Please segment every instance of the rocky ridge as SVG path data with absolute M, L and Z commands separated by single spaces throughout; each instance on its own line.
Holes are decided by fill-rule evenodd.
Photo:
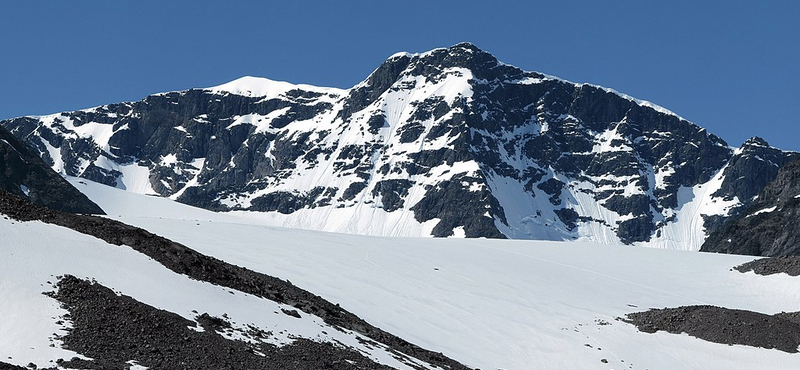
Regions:
M 507 65 L 471 44 L 465 43 L 420 54 L 399 53 L 389 58 L 364 81 L 347 90 L 298 85 L 247 77 L 221 86 L 152 95 L 140 101 L 39 117 L 24 117 L 0 122 L 39 151 L 40 155 L 59 172 L 142 193 L 155 194 L 212 210 L 264 212 L 283 226 L 378 235 L 494 237 L 561 240 L 581 239 L 607 243 L 643 243 L 681 249 L 697 249 L 708 234 L 749 204 L 780 167 L 798 154 L 779 151 L 756 137 L 735 150 L 718 137 L 662 108 L 601 87 L 571 82 Z
M 782 167 L 776 177 L 761 191 L 753 204 L 738 216 L 728 221 L 719 229 L 711 234 L 702 246 L 701 251 L 762 256 L 800 256 L 800 231 L 797 227 L 800 222 L 800 161 L 794 161 Z
M 74 213 L 104 214 L 103 210 L 56 173 L 34 152 L 5 129 L 0 126 L 0 189 L 26 198 L 36 204 L 50 208 Z

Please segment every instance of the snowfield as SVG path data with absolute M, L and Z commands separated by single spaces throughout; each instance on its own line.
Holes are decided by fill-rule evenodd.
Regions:
M 709 343 L 686 335 L 640 333 L 634 326 L 615 320 L 628 313 L 654 308 L 707 304 L 772 314 L 784 311 L 800 311 L 800 283 L 786 274 L 763 276 L 732 271 L 731 267 L 754 259 L 750 257 L 575 242 L 371 237 L 261 226 L 259 220 L 197 209 L 162 198 L 131 193 L 72 177 L 70 181 L 114 218 L 180 242 L 200 252 L 263 273 L 285 279 L 347 309 L 376 326 L 423 347 L 440 352 L 467 365 L 483 369 L 800 369 L 800 355 L 765 349 Z M 37 223 L 11 227 L 3 220 L 4 241 L 12 233 L 11 243 L 29 243 L 26 247 L 0 249 L 0 287 L 25 292 L 23 304 L 0 303 L 0 317 L 7 318 L 22 306 L 32 313 L 41 308 L 40 318 L 61 315 L 54 302 L 38 293 L 50 289 L 40 285 L 57 274 L 72 273 L 79 277 L 88 276 L 147 303 L 185 315 L 189 306 L 221 315 L 215 296 L 230 296 L 225 289 L 194 281 L 162 269 L 145 257 L 115 246 L 104 261 L 88 253 L 84 236 L 62 230 L 61 235 Z M 232 299 L 243 300 L 240 310 L 227 312 L 235 322 L 253 322 L 251 304 L 276 305 L 237 293 Z M 31 329 L 19 333 L 40 333 L 38 348 L 47 347 L 46 337 L 58 329 L 50 320 L 30 321 Z M 33 351 L 17 346 L 14 352 L 15 363 L 46 357 L 60 349 Z M 157 297 L 161 289 L 148 289 L 163 280 L 181 295 L 173 300 Z M 8 345 L 16 345 L 20 338 L 1 338 L 0 355 L 6 357 Z M 34 228 L 42 232 L 38 244 L 25 239 Z M 1 320 L 2 332 L 10 333 L 8 320 Z M 318 327 L 309 323 L 308 335 L 314 336 Z M 35 259 L 40 266 L 26 266 L 27 259 Z M 86 262 L 62 263 L 78 256 Z M 46 243 L 65 245 L 56 249 Z
M 266 341 L 279 346 L 293 342 L 294 336 L 325 342 L 340 343 L 360 351 L 377 362 L 401 369 L 414 369 L 396 360 L 387 348 L 380 345 L 368 346 L 360 342 L 358 338 L 366 338 L 350 331 L 334 329 L 318 317 L 304 313 L 298 319 L 283 313 L 281 309 L 294 310 L 291 306 L 279 304 L 270 300 L 193 279 L 173 272 L 145 255 L 130 248 L 116 246 L 66 228 L 36 221 L 21 223 L 1 216 L 0 223 L 0 297 L 0 361 L 27 367 L 30 362 L 41 368 L 55 366 L 56 359 L 87 358 L 61 347 L 61 341 L 56 337 L 67 334 L 66 329 L 72 326 L 59 302 L 43 293 L 56 290 L 55 284 L 61 276 L 68 274 L 102 284 L 120 294 L 128 295 L 140 302 L 174 313 L 192 321 L 200 314 L 205 313 L 215 317 L 227 317 L 235 329 L 245 329 L 250 325 L 272 333 Z M 228 338 L 250 341 L 257 339 L 242 336 L 239 332 L 221 333 Z M 420 366 L 430 369 L 430 365 L 418 360 L 413 360 Z M 204 330 L 198 325 L 197 330 Z

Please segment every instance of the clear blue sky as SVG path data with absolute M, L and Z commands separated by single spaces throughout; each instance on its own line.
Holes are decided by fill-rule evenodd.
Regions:
M 73 0 L 67 1 L 9 0 L 0 2 L 0 118 L 51 113 L 122 101 L 138 100 L 151 93 L 217 85 L 248 74 L 280 80 L 346 88 L 358 83 L 391 54 L 400 51 L 421 52 L 467 40 L 507 63 L 571 80 L 603 85 L 664 106 L 738 146 L 748 137 L 758 136 L 783 149 L 800 151 L 800 1 L 777 1 L 616 1 L 612 0 L 578 1 L 299 1 Z

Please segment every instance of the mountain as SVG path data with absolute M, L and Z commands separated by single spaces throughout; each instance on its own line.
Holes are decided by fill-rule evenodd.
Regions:
M 797 227 L 800 223 L 800 161 L 794 161 L 781 168 L 777 176 L 759 194 L 755 202 L 746 210 L 727 222 L 719 229 L 711 234 L 702 246 L 701 251 L 762 256 L 800 256 L 800 231 Z
M 211 210 L 246 213 L 272 225 L 362 234 L 401 236 L 474 237 L 594 241 L 602 243 L 641 243 L 666 248 L 698 250 L 707 234 L 748 205 L 781 166 L 798 155 L 781 151 L 754 137 L 735 150 L 717 136 L 663 108 L 602 87 L 577 83 L 507 65 L 471 44 L 465 43 L 420 54 L 396 53 L 372 72 L 366 80 L 347 90 L 300 85 L 247 77 L 217 87 L 155 94 L 138 101 L 38 117 L 21 117 L 0 123 L 39 151 L 40 155 L 60 173 L 80 177 L 138 193 L 159 195 Z
M 6 191 L 26 198 L 35 204 L 62 211 L 75 213 L 104 214 L 103 210 L 56 173 L 34 152 L 5 129 L 0 126 L 0 191 Z

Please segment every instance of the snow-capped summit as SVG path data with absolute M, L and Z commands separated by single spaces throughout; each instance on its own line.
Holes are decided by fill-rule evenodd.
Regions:
M 574 83 L 545 74 L 520 70 L 467 42 L 418 54 L 396 53 L 375 69 L 364 81 L 345 91 L 246 77 L 216 87 L 153 95 L 143 100 L 44 117 L 26 117 L 0 122 L 35 147 L 56 170 L 140 193 L 152 193 L 211 210 L 241 212 L 275 225 L 371 235 L 483 237 L 640 243 L 667 248 L 698 250 L 707 234 L 744 207 L 794 154 L 749 142 L 736 151 L 717 136 L 663 108 L 599 86 Z
M 275 99 L 291 91 L 305 91 L 336 96 L 341 95 L 343 90 L 335 88 L 319 87 L 302 84 L 294 84 L 282 81 L 276 81 L 261 77 L 245 76 L 224 84 L 204 89 L 216 93 L 227 93 L 249 97 L 261 97 L 265 99 Z

